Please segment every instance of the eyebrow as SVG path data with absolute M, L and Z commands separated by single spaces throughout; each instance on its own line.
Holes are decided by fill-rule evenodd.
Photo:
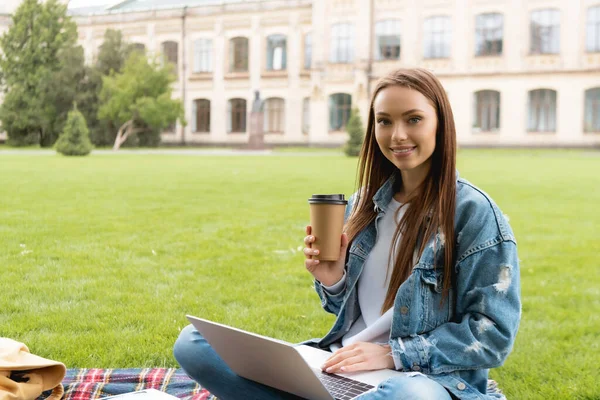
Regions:
M 425 112 L 419 109 L 412 109 L 407 111 L 406 111 L 400 115 L 404 116 L 415 112 L 423 112 L 421 113 Z M 377 115 L 388 116 L 388 117 L 391 116 L 391 115 L 385 112 L 381 112 L 381 111 L 376 113 Z

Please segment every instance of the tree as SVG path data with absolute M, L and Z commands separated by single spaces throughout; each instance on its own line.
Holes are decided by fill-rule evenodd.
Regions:
M 107 29 L 104 34 L 103 42 L 100 46 L 95 64 L 91 67 L 87 67 L 86 74 L 79 97 L 77 102 L 80 110 L 85 117 L 90 129 L 90 138 L 93 144 L 97 146 L 106 146 L 114 143 L 118 126 L 117 122 L 108 120 L 98 120 L 98 114 L 103 76 L 108 76 L 112 73 L 120 73 L 129 54 L 134 50 L 134 46 L 128 43 L 123 39 L 121 31 L 112 29 Z
M 55 147 L 58 152 L 64 155 L 71 156 L 84 156 L 89 154 L 93 147 L 90 141 L 88 128 L 85 119 L 75 104 L 72 111 L 69 112 L 67 121 L 63 132 L 57 141 Z
M 103 86 L 100 96 L 101 103 L 98 113 L 98 119 L 118 122 L 119 127 L 113 149 L 118 150 L 123 143 L 132 135 L 150 134 L 152 132 L 159 132 L 179 119 L 181 123 L 185 124 L 183 107 L 180 101 L 171 98 L 172 90 L 171 86 L 176 79 L 169 66 L 162 66 L 155 60 L 148 60 L 145 55 L 133 51 L 128 58 L 121 73 L 103 78 Z
M 47 124 L 49 133 L 45 139 L 44 145 L 48 146 L 53 144 L 63 130 L 69 114 L 70 113 L 74 102 L 79 102 L 85 94 L 83 87 L 86 71 L 84 64 L 84 52 L 81 46 L 75 47 L 65 47 L 58 52 L 58 56 L 59 60 L 57 69 L 52 73 L 51 78 L 41 83 L 39 92 L 44 100 L 44 104 L 40 112 L 43 112 L 43 119 Z
M 127 59 L 131 53 L 135 49 L 134 45 L 127 42 L 123 39 L 121 30 L 107 29 L 104 34 L 103 42 L 100 46 L 95 68 L 103 75 L 108 76 L 113 72 L 117 73 L 121 71 Z
M 56 0 L 48 0 L 42 3 L 38 0 L 24 0 L 13 16 L 11 28 L 0 38 L 0 84 L 5 96 L 0 108 L 0 119 L 3 129 L 7 131 L 10 143 L 18 145 L 38 143 L 44 146 L 51 146 L 61 131 L 77 90 L 83 68 L 83 51 L 77 44 L 77 26 L 66 13 L 67 6 Z
M 355 157 L 359 155 L 363 143 L 364 137 L 364 130 L 360 116 L 359 110 L 357 108 L 353 108 L 348 122 L 346 128 L 349 135 L 349 139 L 344 147 L 344 151 L 347 156 Z

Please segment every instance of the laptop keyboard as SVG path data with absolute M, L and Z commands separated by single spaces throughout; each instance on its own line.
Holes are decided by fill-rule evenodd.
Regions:
M 317 376 L 332 396 L 337 400 L 350 400 L 371 389 L 375 387 L 374 386 L 334 374 L 329 374 L 319 370 L 317 370 Z

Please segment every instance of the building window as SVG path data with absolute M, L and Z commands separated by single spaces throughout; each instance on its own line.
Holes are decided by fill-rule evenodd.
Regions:
M 345 127 L 349 119 L 351 110 L 351 106 L 352 100 L 349 94 L 338 93 L 329 96 L 329 127 L 331 131 L 336 131 L 345 129 Z
M 449 58 L 450 56 L 452 36 L 451 23 L 450 17 L 444 16 L 435 16 L 425 19 L 424 24 L 424 58 L 428 59 L 441 58 Z
M 170 63 L 173 65 L 173 72 L 178 76 L 178 43 L 173 41 L 162 42 L 163 65 Z
M 270 98 L 266 100 L 264 106 L 264 133 L 270 133 L 283 134 L 285 129 L 285 101 L 281 98 Z
M 193 101 L 192 120 L 192 132 L 197 133 L 205 133 L 210 132 L 210 101 L 206 99 L 197 99 Z
M 586 42 L 586 51 L 591 53 L 592 52 L 600 52 L 600 6 L 596 6 L 594 7 L 590 7 L 587 12 L 587 19 Z
M 374 55 L 376 60 L 396 60 L 400 58 L 401 43 L 400 40 L 400 20 L 384 20 L 376 23 L 375 28 L 375 44 L 374 49 L 375 53 Z
M 140 52 L 141 53 L 145 53 L 146 49 L 146 48 L 145 44 L 136 42 L 131 44 L 131 50 Z
M 267 70 L 285 70 L 286 68 L 287 51 L 286 36 L 277 34 L 279 35 L 272 35 L 267 38 Z
M 560 47 L 560 13 L 558 10 L 546 9 L 533 11 L 531 14 L 531 21 L 530 50 L 531 54 L 558 54 Z
M 585 107 L 584 130 L 586 132 L 600 132 L 600 87 L 585 90 Z
M 312 33 L 307 33 L 304 37 L 304 69 L 309 69 L 311 68 L 312 60 Z
M 197 39 L 194 43 L 194 63 L 193 72 L 195 73 L 212 72 L 212 39 L 203 38 L 201 39 Z
M 548 89 L 537 89 L 529 92 L 528 121 L 528 131 L 533 132 L 556 132 L 556 91 Z
M 230 50 L 229 54 L 230 58 L 230 72 L 248 72 L 248 59 L 249 55 L 248 46 L 248 39 L 244 37 L 238 37 L 230 40 Z
M 341 24 L 336 24 L 331 27 L 331 39 L 330 62 L 333 63 L 351 63 L 354 59 L 354 25 L 349 23 L 339 23 Z
M 488 132 L 499 130 L 500 114 L 500 94 L 498 91 L 486 90 L 474 92 L 474 121 L 473 126 L 477 131 Z
M 310 99 L 311 98 L 307 97 L 303 99 L 302 125 L 302 132 L 304 135 L 308 135 L 310 128 Z
M 231 99 L 228 103 L 228 110 L 227 129 L 228 133 L 246 133 L 246 100 L 242 99 Z
M 481 14 L 476 17 L 476 47 L 475 52 L 476 56 L 493 56 L 502 54 L 503 46 L 503 15 L 498 13 L 488 13 L 486 14 Z

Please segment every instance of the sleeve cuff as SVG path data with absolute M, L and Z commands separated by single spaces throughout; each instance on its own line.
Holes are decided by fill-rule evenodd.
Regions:
M 430 373 L 428 358 L 423 344 L 424 338 L 421 336 L 413 336 L 415 337 L 395 338 L 389 341 L 392 351 L 392 355 L 396 369 L 406 371 L 413 371 L 425 373 Z
M 336 295 L 342 292 L 345 287 L 346 279 L 346 272 L 345 269 L 342 278 L 336 283 L 330 286 L 327 286 L 321 283 L 321 285 L 326 293 L 330 295 Z

